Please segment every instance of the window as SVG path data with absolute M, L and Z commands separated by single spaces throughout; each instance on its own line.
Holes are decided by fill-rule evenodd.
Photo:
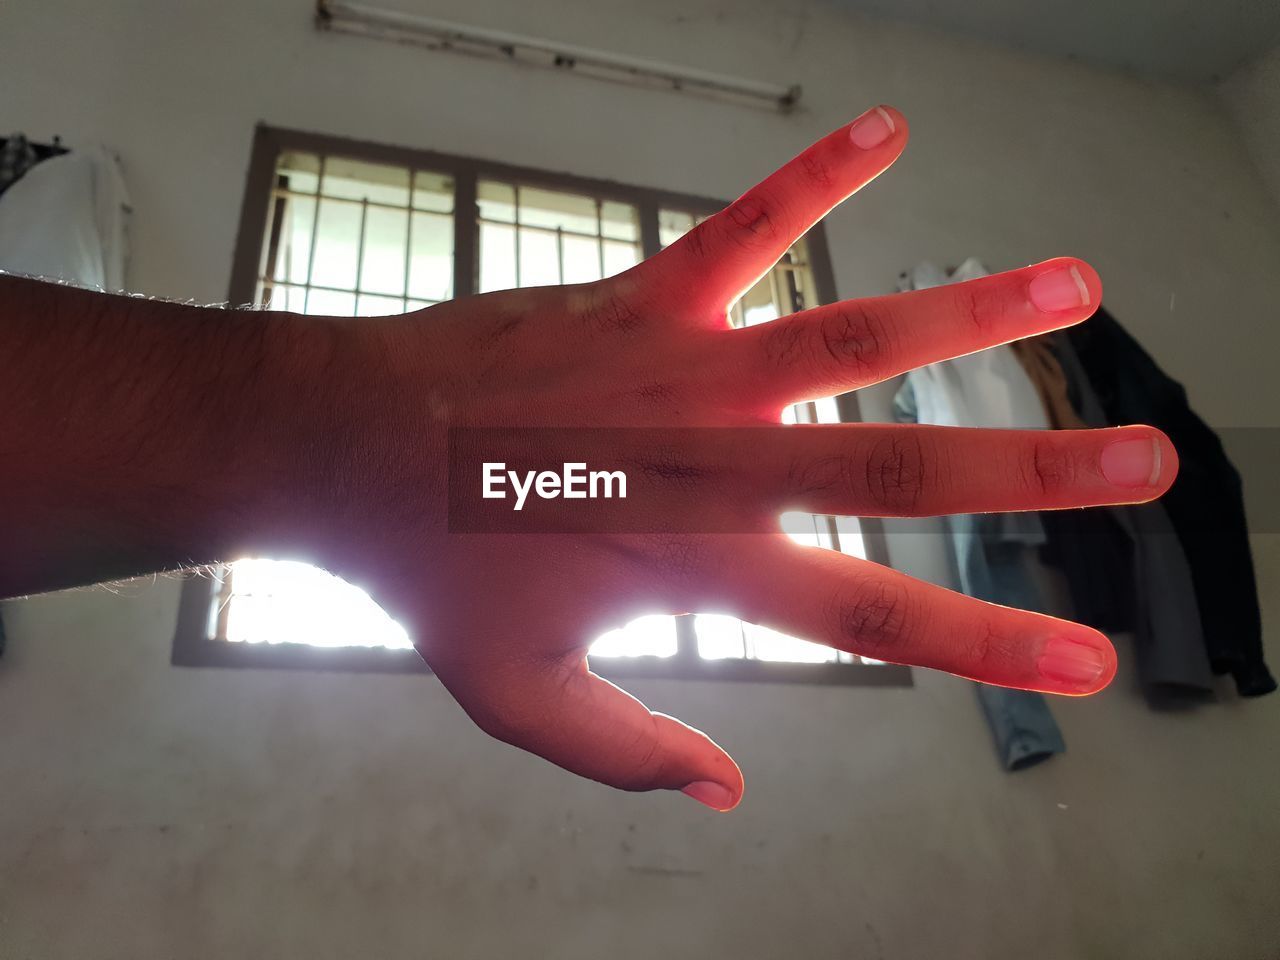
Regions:
M 231 302 L 255 302 L 303 313 L 360 317 L 404 312 L 475 292 L 594 280 L 620 273 L 681 236 L 722 203 L 501 165 L 261 127 L 257 130 L 233 273 Z M 173 662 L 188 665 L 317 666 L 344 669 L 425 670 L 405 631 L 360 589 L 304 563 L 245 557 L 185 585 Z M 876 664 L 722 615 L 644 616 L 600 637 L 591 648 L 592 668 L 607 675 L 717 676 L 746 679 L 787 678 L 822 682 L 909 683 L 906 668 Z M 834 297 L 820 226 L 803 239 L 731 311 L 734 325 L 762 323 Z M 784 518 L 784 529 L 798 540 L 861 556 L 879 546 L 878 531 L 865 521 L 794 514 Z M 837 422 L 856 413 L 848 396 L 798 405 L 786 414 L 790 422 Z
M 326 315 L 373 316 L 405 312 L 453 298 L 453 180 L 445 174 L 343 157 L 288 151 L 278 156 L 254 300 L 280 310 Z
M 517 182 L 482 179 L 477 183 L 477 214 L 479 258 L 478 293 L 512 288 L 595 281 L 624 271 L 643 260 L 637 210 L 634 205 L 605 200 L 600 197 L 527 186 Z

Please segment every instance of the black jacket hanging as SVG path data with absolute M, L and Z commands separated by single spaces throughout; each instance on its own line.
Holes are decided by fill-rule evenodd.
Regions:
M 1215 432 L 1189 408 L 1184 388 L 1165 373 L 1111 315 L 1101 308 L 1093 318 L 1065 333 L 1077 353 L 1111 423 L 1146 423 L 1165 431 L 1179 453 L 1180 472 L 1172 488 L 1161 500 L 1188 559 L 1210 664 L 1215 673 L 1232 675 L 1241 696 L 1256 696 L 1275 691 L 1276 684 L 1263 659 L 1260 610 L 1245 518 L 1242 482 Z

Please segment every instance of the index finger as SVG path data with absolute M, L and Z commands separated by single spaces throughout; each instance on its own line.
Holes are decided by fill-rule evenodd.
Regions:
M 683 307 L 692 299 L 696 307 L 719 315 L 762 277 L 800 236 L 842 201 L 879 175 L 899 157 L 908 139 L 907 120 L 892 107 L 878 106 L 823 138 L 718 213 L 703 222 L 640 268 L 656 277 L 659 286 Z

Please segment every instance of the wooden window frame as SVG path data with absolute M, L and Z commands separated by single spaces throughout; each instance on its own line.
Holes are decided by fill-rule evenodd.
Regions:
M 480 179 L 505 180 L 552 190 L 574 192 L 634 205 L 639 213 L 642 256 L 646 258 L 659 252 L 658 211 L 664 207 L 704 216 L 725 207 L 724 201 L 486 160 L 361 141 L 258 124 L 256 128 L 234 252 L 229 297 L 231 304 L 254 303 L 277 158 L 288 151 L 340 156 L 447 174 L 454 178 L 454 298 L 471 295 L 477 290 L 479 268 L 476 187 Z M 182 588 L 171 659 L 176 666 L 430 674 L 430 668 L 414 650 L 354 647 L 320 647 L 294 643 L 274 645 L 233 643 L 209 637 L 208 624 L 218 585 L 211 577 L 189 574 Z M 798 663 L 740 659 L 704 659 L 698 656 L 692 615 L 675 617 L 678 642 L 674 657 L 596 657 L 591 669 L 609 679 L 680 679 L 874 686 L 912 686 L 911 668 L 894 664 L 832 663 Z M 835 302 L 837 295 L 825 231 L 821 222 L 806 234 L 811 268 L 820 302 Z M 888 554 L 882 522 L 876 518 L 858 518 L 868 559 L 888 565 Z M 860 420 L 856 397 L 851 393 L 836 398 L 842 421 Z

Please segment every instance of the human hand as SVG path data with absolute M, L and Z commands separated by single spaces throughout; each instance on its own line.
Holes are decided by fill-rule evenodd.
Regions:
M 914 368 L 1084 320 L 1101 301 L 1100 279 L 1083 261 L 1062 258 L 952 287 L 835 303 L 748 329 L 731 329 L 726 311 L 820 217 L 892 164 L 907 143 L 907 122 L 892 108 L 876 108 L 825 138 L 660 254 L 621 275 L 591 284 L 508 291 L 441 304 L 419 313 L 329 328 L 334 406 L 304 440 L 325 479 L 305 508 L 326 527 L 318 550 L 325 565 L 361 583 L 410 629 L 417 647 L 458 702 L 484 731 L 579 774 L 626 790 L 681 789 L 717 810 L 737 804 L 743 779 L 732 759 L 705 735 L 647 707 L 589 671 L 585 653 L 594 636 L 641 613 L 714 610 L 868 657 L 943 670 L 992 684 L 1063 694 L 1095 693 L 1115 674 L 1115 653 L 1105 636 L 1085 626 L 976 601 L 843 554 L 795 545 L 778 528 L 783 509 L 843 515 L 902 516 L 1061 508 L 1149 500 L 1166 490 L 1176 474 L 1176 454 L 1162 433 L 1147 427 L 1051 432 L 996 431 L 877 425 L 782 426 L 780 412 L 791 403 L 854 390 Z M 650 473 L 645 492 L 670 513 L 670 529 L 656 532 L 451 533 L 447 527 L 449 430 L 468 427 L 743 428 L 743 441 L 710 451 L 673 445 L 678 469 Z M 737 532 L 704 532 L 690 517 L 731 516 Z M 545 463 L 559 466 L 566 451 L 547 449 Z

